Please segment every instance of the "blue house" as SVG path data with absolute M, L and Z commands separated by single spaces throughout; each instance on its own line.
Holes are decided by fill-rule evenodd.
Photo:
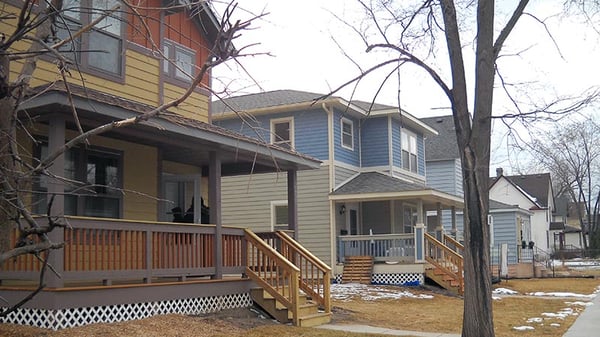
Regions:
M 456 210 L 463 207 L 462 197 L 427 185 L 426 148 L 424 139 L 438 135 L 436 130 L 407 112 L 391 106 L 358 101 L 348 101 L 340 97 L 321 98 L 320 94 L 290 90 L 279 90 L 270 92 L 235 97 L 212 103 L 211 116 L 214 124 L 321 160 L 321 169 L 297 172 L 297 195 L 288 195 L 285 187 L 290 179 L 289 175 L 273 173 L 256 173 L 249 176 L 225 177 L 222 182 L 222 208 L 232 210 L 223 212 L 223 222 L 232 225 L 249 227 L 256 231 L 270 231 L 288 228 L 287 208 L 290 200 L 297 200 L 297 227 L 291 229 L 302 244 L 322 260 L 333 266 L 335 275 L 341 276 L 346 256 L 372 256 L 375 262 L 370 282 L 399 284 L 424 282 L 427 239 L 424 234 L 427 227 L 440 232 L 443 227 L 457 228 L 452 222 Z M 426 221 L 429 213 L 439 214 L 434 223 Z M 450 214 L 448 225 L 442 222 L 444 210 Z

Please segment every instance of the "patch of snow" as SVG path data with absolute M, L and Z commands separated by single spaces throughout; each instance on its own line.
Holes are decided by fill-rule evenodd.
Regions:
M 574 312 L 572 308 L 563 308 L 557 313 L 543 313 L 540 315 L 550 318 L 554 318 L 563 319 L 570 315 L 574 315 L 578 314 Z
M 593 302 L 586 302 L 576 301 L 574 302 L 564 302 L 565 304 L 570 305 L 586 306 L 590 306 L 593 305 Z
M 586 295 L 582 294 L 578 294 L 569 292 L 547 292 L 549 293 L 543 292 L 533 292 L 531 293 L 527 293 L 527 295 L 534 296 L 556 297 L 566 297 L 585 298 L 592 299 L 597 296 L 595 294 Z
M 492 299 L 495 300 L 502 300 L 502 297 L 494 296 L 492 296 Z
M 534 330 L 534 327 L 530 326 L 517 326 L 512 328 L 515 330 L 522 331 L 530 330 Z
M 530 323 L 541 323 L 543 322 L 543 318 L 539 317 L 532 317 L 534 318 L 530 318 L 525 322 Z
M 518 294 L 518 292 L 511 289 L 505 288 L 495 288 L 497 289 L 493 290 L 493 294 L 500 295 L 514 295 Z
M 559 327 L 562 326 L 558 323 L 551 323 L 550 326 L 555 327 Z
M 331 298 L 338 300 L 348 300 L 353 297 L 357 296 L 366 301 L 373 301 L 385 299 L 415 298 L 420 299 L 432 299 L 433 295 L 423 294 L 415 294 L 409 291 L 401 290 L 401 288 L 393 286 L 386 286 L 368 285 L 353 283 L 348 284 L 331 284 Z

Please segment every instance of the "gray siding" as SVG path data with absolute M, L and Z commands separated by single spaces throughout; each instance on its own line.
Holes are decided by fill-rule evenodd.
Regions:
M 457 178 L 456 160 L 447 160 L 443 161 L 427 161 L 427 175 L 426 177 L 427 185 L 433 188 L 450 194 L 462 196 L 462 179 Z M 458 172 L 460 175 L 460 166 Z
M 255 231 L 269 231 L 271 227 L 271 201 L 282 200 L 287 200 L 287 179 L 285 173 L 271 173 L 248 176 L 222 177 L 222 210 L 223 224 L 250 228 Z M 331 241 L 328 193 L 328 167 L 324 166 L 317 170 L 302 171 L 298 172 L 298 223 L 299 241 L 310 251 L 326 263 L 331 265 Z
M 492 250 L 492 260 L 494 263 L 498 263 L 498 254 L 500 245 L 506 243 L 508 246 L 508 264 L 517 264 L 517 235 L 516 231 L 517 217 L 515 211 L 507 211 L 505 212 L 494 212 L 491 214 L 493 218 L 494 240 L 494 247 Z
M 351 177 L 358 173 L 358 172 L 347 168 L 336 166 L 334 167 L 335 173 L 334 172 L 335 178 L 335 184 L 334 188 L 336 188 L 346 181 Z

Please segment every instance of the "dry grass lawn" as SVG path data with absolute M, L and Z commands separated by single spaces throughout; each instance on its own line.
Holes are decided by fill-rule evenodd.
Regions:
M 314 328 L 298 328 L 287 325 L 274 324 L 271 320 L 261 319 L 244 311 L 231 314 L 227 312 L 215 315 L 193 316 L 171 315 L 154 317 L 142 320 L 112 324 L 99 324 L 63 330 L 55 332 L 36 328 L 15 326 L 8 324 L 0 324 L 0 336 L 13 337 L 32 337 L 36 336 L 59 337 L 90 336 L 207 336 L 292 337 L 299 336 L 332 337 L 379 336 L 326 330 Z M 463 304 L 462 299 L 422 289 L 390 287 L 392 289 L 402 290 L 433 295 L 433 299 L 404 298 L 391 300 L 366 301 L 362 299 L 364 294 L 358 294 L 350 300 L 334 301 L 334 324 L 360 324 L 404 330 L 455 333 L 459 334 L 462 322 Z M 499 300 L 494 300 L 494 321 L 497 337 L 515 337 L 562 336 L 574 321 L 576 316 L 570 315 L 564 319 L 548 318 L 539 323 L 526 321 L 532 318 L 543 318 L 542 313 L 557 313 L 568 306 L 579 312 L 585 307 L 574 305 L 566 305 L 566 301 L 577 301 L 577 299 L 544 298 L 525 296 L 506 296 Z M 591 294 L 600 284 L 600 279 L 565 278 L 553 279 L 512 280 L 504 282 L 498 286 L 515 290 L 522 294 L 535 291 L 550 292 L 570 292 L 582 294 Z M 531 331 L 516 331 L 512 327 L 526 325 L 536 327 Z

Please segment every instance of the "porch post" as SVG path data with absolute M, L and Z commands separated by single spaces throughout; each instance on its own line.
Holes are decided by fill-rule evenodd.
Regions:
M 298 240 L 298 230 L 297 199 L 297 170 L 287 170 L 287 182 L 288 204 L 288 229 L 293 231 L 293 235 L 294 239 Z
M 223 263 L 222 248 L 222 232 L 221 205 L 221 159 L 219 153 L 215 151 L 211 151 L 209 154 L 209 178 L 210 220 L 215 226 L 214 260 L 215 274 L 211 277 L 214 279 L 222 279 L 223 274 L 222 267 Z
M 424 224 L 424 215 L 423 202 L 422 200 L 418 200 L 417 203 L 417 224 Z
M 452 227 L 451 234 L 455 240 L 458 240 L 457 224 L 456 219 L 456 207 L 454 206 L 451 207 Z
M 48 269 L 45 274 L 45 283 L 50 288 L 60 288 L 64 286 L 64 280 L 56 274 L 62 275 L 64 270 L 64 249 L 50 250 L 48 262 L 56 272 L 56 273 Z M 63 116 L 56 115 L 50 118 L 48 136 L 48 153 L 51 154 L 60 149 L 65 144 L 65 120 Z M 48 178 L 47 194 L 48 203 L 53 195 L 54 199 L 50 214 L 51 216 L 60 217 L 64 216 L 64 182 L 58 179 Z M 64 153 L 57 157 L 49 168 L 49 172 L 54 175 L 60 177 L 64 177 Z M 64 228 L 56 227 L 47 235 L 50 241 L 56 243 L 64 241 Z
M 424 234 L 426 230 L 426 226 L 422 223 L 417 223 L 414 230 L 414 237 L 415 245 L 414 243 L 415 255 L 414 253 L 415 259 L 415 263 L 421 263 L 425 262 L 425 247 Z
M 441 204 L 439 201 L 436 206 L 437 206 L 437 218 L 436 235 L 436 239 L 441 242 L 443 242 L 443 234 L 444 230 L 442 222 L 442 213 Z

